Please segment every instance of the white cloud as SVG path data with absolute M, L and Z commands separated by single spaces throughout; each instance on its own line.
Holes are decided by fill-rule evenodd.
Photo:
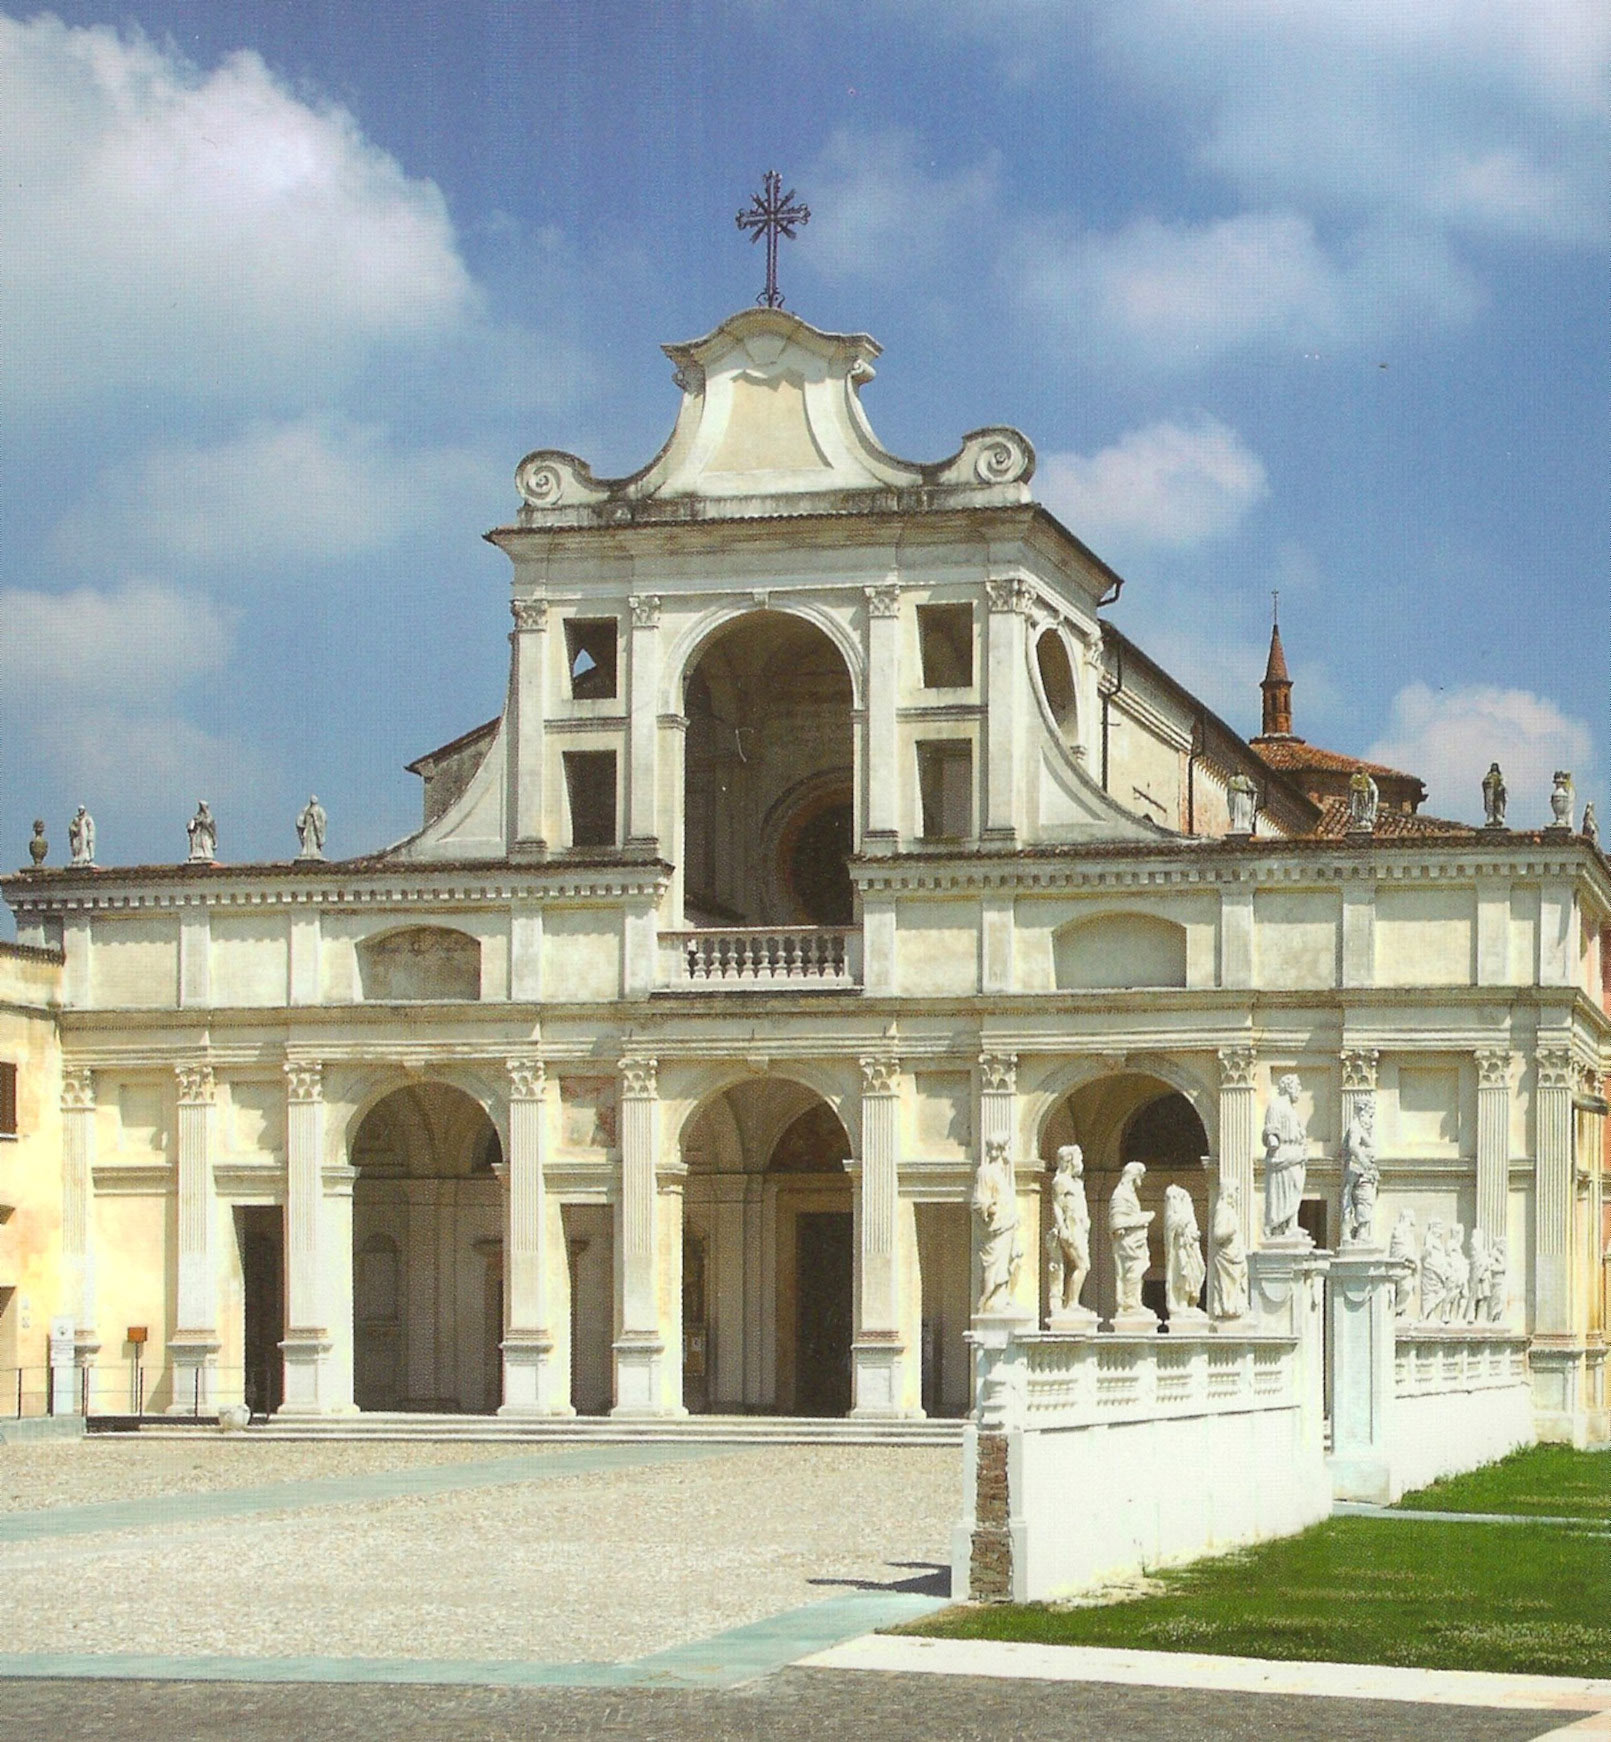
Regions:
M 801 233 L 801 246 L 818 269 L 831 278 L 856 277 L 889 283 L 932 265 L 955 241 L 957 231 L 988 218 L 998 195 L 999 159 L 993 155 L 948 177 L 926 162 L 917 136 L 899 129 L 870 135 L 841 127 L 830 138 L 809 174 L 813 200 L 812 225 Z
M 1365 0 L 1219 0 L 1207 8 L 1193 0 L 1102 0 L 1098 36 L 1111 63 L 1149 85 L 1183 95 L 1201 115 L 1195 152 L 1200 163 L 1229 177 L 1251 196 L 1315 200 L 1337 209 L 1397 209 L 1423 223 L 1473 233 L 1572 242 L 1606 235 L 1604 158 L 1611 141 L 1611 14 L 1599 0 Z
M 21 589 L 0 591 L 0 617 L 7 627 L 0 641 L 0 681 L 8 711 L 36 722 L 52 717 L 77 718 L 85 709 L 112 705 L 137 711 L 164 704 L 174 691 L 225 665 L 233 637 L 224 616 L 209 599 L 150 581 L 133 581 L 108 592 L 89 587 L 57 594 Z
M 1051 454 L 1043 459 L 1037 473 L 1040 495 L 1078 536 L 1101 552 L 1110 546 L 1127 553 L 1155 547 L 1181 549 L 1230 533 L 1268 492 L 1264 466 L 1233 429 L 1213 417 L 1201 416 L 1189 423 L 1161 421 L 1127 433 L 1117 443 L 1093 455 Z
M 1419 774 L 1429 788 L 1428 811 L 1458 818 L 1481 818 L 1480 782 L 1491 761 L 1500 762 L 1510 795 L 1508 819 L 1513 826 L 1538 827 L 1549 821 L 1548 799 L 1553 771 L 1566 768 L 1575 774 L 1580 797 L 1591 793 L 1597 776 L 1596 746 L 1588 726 L 1563 714 L 1555 702 L 1525 690 L 1469 685 L 1438 692 L 1420 681 L 1403 688 L 1394 699 L 1388 733 L 1366 751 L 1367 758 Z
M 48 14 L 24 23 L 0 17 L 0 229 L 8 239 L 0 314 L 8 339 L 0 388 L 13 398 L 46 401 L 112 386 L 144 385 L 189 395 L 228 394 L 248 387 L 272 395 L 325 388 L 378 344 L 439 336 L 478 307 L 440 192 L 365 140 L 351 116 L 335 106 L 316 107 L 286 91 L 255 54 L 242 51 L 205 73 L 139 35 L 69 27 Z
M 114 562 L 131 549 L 141 559 L 248 570 L 337 562 L 373 551 L 418 533 L 487 494 L 489 479 L 501 479 L 505 468 L 462 449 L 402 449 L 380 428 L 313 413 L 293 421 L 256 424 L 236 438 L 213 446 L 184 445 L 155 450 L 100 479 L 89 501 L 59 527 L 55 544 L 64 557 L 97 553 Z
M 1010 276 L 1018 295 L 1035 314 L 1061 323 L 1067 338 L 1096 360 L 1162 369 L 1208 363 L 1239 347 L 1277 345 L 1290 350 L 1358 343 L 1413 321 L 1453 322 L 1468 318 L 1480 297 L 1466 272 L 1437 244 L 1401 231 L 1360 233 L 1334 252 L 1323 247 L 1310 220 L 1292 211 L 1251 212 L 1198 224 L 1166 224 L 1148 216 L 1135 219 L 1119 230 L 1058 236 L 1043 225 L 1026 232 L 1014 252 Z

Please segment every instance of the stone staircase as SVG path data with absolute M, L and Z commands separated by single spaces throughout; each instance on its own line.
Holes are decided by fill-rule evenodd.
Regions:
M 240 1436 L 251 1440 L 282 1441 L 396 1440 L 401 1441 L 519 1443 L 542 1445 L 657 1443 L 751 1445 L 884 1445 L 961 1447 L 964 1422 L 956 1419 L 887 1419 L 811 1418 L 753 1415 L 691 1415 L 680 1418 L 628 1418 L 606 1417 L 542 1418 L 388 1412 L 366 1412 L 343 1416 L 258 1418 Z M 216 1419 L 165 1418 L 158 1426 L 148 1418 L 137 1426 L 142 1437 L 177 1437 L 220 1432 Z

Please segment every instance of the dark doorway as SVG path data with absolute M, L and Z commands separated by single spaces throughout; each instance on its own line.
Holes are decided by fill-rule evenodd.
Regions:
M 1327 1248 L 1328 1220 L 1328 1203 L 1323 1199 L 1305 1199 L 1300 1202 L 1297 1215 L 1297 1223 L 1300 1230 L 1309 1234 L 1317 1248 Z
M 852 1212 L 803 1212 L 796 1217 L 796 1410 L 805 1416 L 841 1416 L 848 1413 L 851 1401 L 852 1360 L 853 1216 Z
M 847 865 L 853 849 L 853 807 L 849 802 L 834 802 L 814 812 L 803 823 L 787 845 L 786 881 L 803 916 L 813 925 L 841 928 L 854 923 L 854 893 Z
M 284 1253 L 283 1214 L 278 1206 L 237 1207 L 235 1212 L 243 1278 L 244 1316 L 244 1400 L 255 1416 L 273 1414 L 283 1401 L 283 1357 L 279 1346 L 284 1333 Z

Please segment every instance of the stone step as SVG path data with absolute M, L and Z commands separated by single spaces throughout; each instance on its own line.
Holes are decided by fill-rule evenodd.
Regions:
M 615 1443 L 921 1445 L 961 1446 L 964 1422 L 954 1419 L 865 1420 L 763 1416 L 694 1416 L 666 1419 L 594 1417 L 539 1419 L 477 1415 L 427 1415 L 408 1413 L 367 1412 L 348 1416 L 292 1418 L 276 1417 L 253 1423 L 242 1436 L 255 1440 L 294 1441 L 376 1440 L 561 1444 Z M 177 1421 L 139 1425 L 141 1437 L 189 1437 L 198 1432 L 219 1432 L 214 1423 Z

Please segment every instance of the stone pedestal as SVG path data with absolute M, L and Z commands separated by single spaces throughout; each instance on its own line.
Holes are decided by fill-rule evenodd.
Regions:
M 1068 1308 L 1056 1308 L 1048 1315 L 1048 1330 L 1054 1334 L 1062 1336 L 1080 1336 L 1096 1334 L 1100 1323 L 1099 1315 L 1091 1309 L 1076 1305 Z
M 998 1432 L 1021 1424 L 1026 1370 L 1020 1352 L 1012 1347 L 1015 1338 L 1035 1330 L 1034 1318 L 1015 1312 L 975 1315 L 965 1339 L 974 1356 L 974 1422 L 980 1431 Z
M 292 1416 L 328 1414 L 335 1403 L 328 1366 L 328 1359 L 333 1347 L 332 1341 L 318 1328 L 290 1328 L 279 1345 L 283 1360 L 284 1385 L 283 1400 L 275 1414 Z
M 1136 1313 L 1116 1313 L 1107 1328 L 1113 1335 L 1128 1336 L 1156 1335 L 1161 1329 L 1161 1319 L 1148 1308 Z
M 566 1379 L 555 1359 L 554 1341 L 545 1333 L 524 1333 L 511 1330 L 506 1334 L 501 1346 L 503 1361 L 503 1401 L 498 1411 L 499 1415 L 571 1415 L 575 1413 L 570 1401 Z
M 1395 1355 L 1394 1284 L 1400 1267 L 1379 1248 L 1347 1247 L 1333 1258 L 1329 1272 L 1331 1308 L 1329 1334 L 1332 1383 L 1332 1451 L 1329 1462 L 1335 1498 L 1389 1504 L 1399 1497 L 1393 1481 L 1390 1436 L 1395 1393 Z
M 1300 1233 L 1270 1242 L 1248 1255 L 1251 1310 L 1258 1332 L 1296 1340 L 1294 1386 L 1302 1406 L 1302 1446 L 1317 1453 L 1323 1445 L 1325 1406 L 1324 1341 L 1324 1284 L 1333 1254 L 1315 1247 L 1307 1234 Z
M 217 1410 L 217 1360 L 221 1344 L 214 1340 L 170 1338 L 168 1350 L 172 1373 L 173 1393 L 166 1414 L 178 1416 L 213 1416 Z
M 668 1413 L 663 1402 L 663 1392 L 666 1346 L 658 1334 L 624 1333 L 613 1345 L 615 1360 L 615 1402 L 610 1414 L 615 1417 L 644 1416 L 662 1416 Z

